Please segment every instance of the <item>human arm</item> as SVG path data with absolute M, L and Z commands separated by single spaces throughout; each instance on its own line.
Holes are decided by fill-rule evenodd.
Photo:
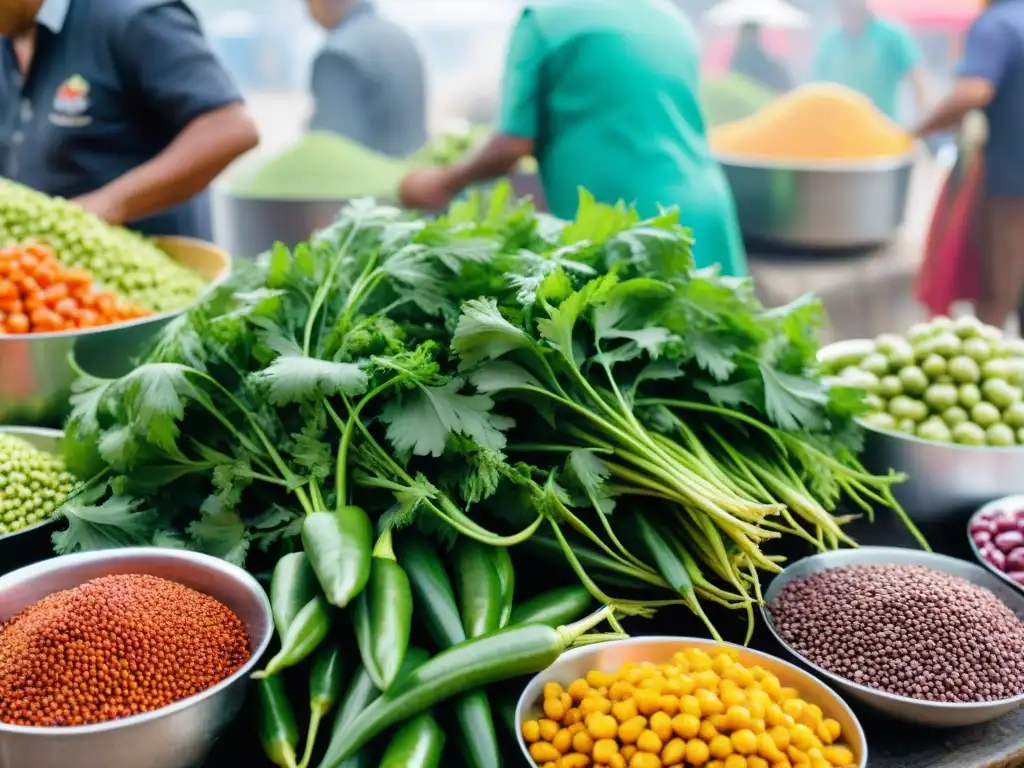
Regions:
M 311 88 L 315 106 L 309 126 L 311 130 L 330 131 L 347 137 L 363 145 L 370 143 L 370 122 L 367 115 L 364 79 L 357 66 L 348 56 L 329 50 L 319 54 L 313 66 Z
M 467 159 L 449 168 L 425 168 L 412 172 L 402 183 L 401 197 L 405 204 L 414 207 L 434 209 L 442 207 L 469 185 L 506 174 L 514 168 L 520 159 L 533 154 L 537 136 L 541 102 L 540 77 L 546 53 L 545 43 L 533 12 L 526 10 L 512 34 L 504 74 L 498 131 Z
M 968 36 L 963 60 L 958 68 L 958 77 L 951 90 L 914 132 L 919 136 L 925 136 L 936 132 L 953 128 L 971 111 L 985 108 L 994 98 L 998 84 L 1013 54 L 1015 42 L 1009 30 L 995 19 L 983 16 L 975 24 Z
M 206 43 L 196 18 L 181 1 L 150 5 L 133 18 L 114 42 L 114 53 L 132 95 L 158 126 L 168 126 L 175 134 L 165 149 L 149 160 L 97 190 L 75 201 L 114 224 L 122 224 L 144 218 L 182 203 L 207 187 L 233 160 L 258 144 L 258 134 L 231 80 Z

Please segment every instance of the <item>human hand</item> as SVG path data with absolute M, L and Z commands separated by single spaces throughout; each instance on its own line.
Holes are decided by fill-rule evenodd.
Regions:
M 453 182 L 450 171 L 446 169 L 437 167 L 425 167 L 410 172 L 403 180 L 400 186 L 399 196 L 403 205 L 410 208 L 431 211 L 439 211 L 447 207 L 451 200 L 459 191 Z
M 77 205 L 113 225 L 124 225 L 126 221 L 124 207 L 115 196 L 101 188 L 93 192 L 75 198 L 71 201 Z

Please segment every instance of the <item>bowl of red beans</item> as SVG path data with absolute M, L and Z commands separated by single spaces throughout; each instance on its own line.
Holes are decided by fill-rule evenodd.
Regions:
M 982 565 L 1024 592 L 1024 495 L 1014 495 L 998 499 L 983 506 L 972 516 L 968 525 L 968 538 L 975 555 Z

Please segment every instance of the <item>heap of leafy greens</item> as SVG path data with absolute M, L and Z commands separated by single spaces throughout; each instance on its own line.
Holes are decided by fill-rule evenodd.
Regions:
M 280 246 L 165 329 L 141 365 L 122 379 L 79 378 L 68 425 L 71 470 L 92 479 L 62 507 L 67 526 L 53 537 L 58 552 L 141 544 L 187 547 L 243 564 L 251 547 L 289 547 L 307 513 L 357 502 L 383 527 L 417 525 L 442 537 L 459 534 L 499 548 L 527 542 L 560 553 L 595 597 L 628 613 L 645 615 L 661 605 L 685 603 L 706 622 L 698 598 L 750 611 L 759 594 L 758 571 L 779 571 L 779 557 L 762 552 L 763 543 L 784 535 L 801 537 L 822 550 L 850 543 L 836 509 L 843 496 L 870 513 L 874 504 L 898 509 L 889 487 L 901 478 L 871 476 L 857 461 L 862 392 L 825 386 L 813 372 L 822 308 L 810 298 L 769 310 L 756 301 L 749 281 L 693 269 L 689 234 L 673 210 L 643 221 L 629 208 L 601 206 L 584 193 L 576 221 L 566 223 L 537 213 L 500 186 L 488 199 L 475 195 L 433 221 L 364 200 L 347 207 L 333 226 L 291 252 Z M 640 515 L 687 565 L 683 582 L 665 575 L 634 536 Z M 615 599 L 605 592 L 613 585 L 665 590 L 662 600 Z

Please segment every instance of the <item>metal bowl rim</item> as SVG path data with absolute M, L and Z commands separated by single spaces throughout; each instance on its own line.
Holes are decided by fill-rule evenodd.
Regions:
M 937 702 L 915 699 L 869 687 L 840 676 L 821 667 L 796 650 L 776 629 L 773 617 L 767 603 L 762 603 L 759 607 L 763 619 L 769 630 L 782 647 L 804 664 L 836 684 L 851 688 L 868 695 L 894 702 L 937 711 L 973 711 L 998 708 L 1015 704 L 1024 704 L 1024 693 L 1008 698 L 994 701 L 961 703 Z M 932 552 L 895 547 L 874 546 L 814 554 L 795 561 L 774 578 L 782 578 L 787 570 L 806 561 L 818 559 L 827 560 L 836 552 L 852 553 L 863 552 L 879 552 L 902 553 L 910 552 L 927 556 L 937 561 L 952 561 L 975 569 L 987 576 L 989 571 L 969 561 Z M 849 567 L 854 564 L 844 564 L 833 567 Z M 900 564 L 897 560 L 893 564 Z
M 1000 571 L 994 566 L 986 561 L 982 556 L 970 533 L 970 528 L 976 518 L 991 509 L 1014 500 L 1024 506 L 1024 494 L 1013 494 L 995 499 L 978 508 L 969 518 L 966 528 L 966 533 L 969 545 L 979 565 L 992 573 L 1019 591 L 1024 592 L 1024 585 L 1019 584 L 1008 577 L 1004 572 Z
M 926 440 L 910 434 L 891 430 L 884 430 L 863 422 L 862 417 L 856 417 L 856 423 L 866 430 L 884 436 L 911 443 L 964 453 L 1024 454 L 1024 445 L 1004 446 L 993 446 L 985 445 L 977 446 L 954 443 L 939 442 Z
M 271 607 L 265 591 L 252 575 L 243 569 L 218 558 L 192 551 L 154 547 L 134 547 L 121 549 L 93 551 L 62 556 L 26 566 L 0 577 L 0 590 L 11 577 L 29 572 L 29 578 L 35 578 L 50 572 L 62 570 L 65 565 L 85 561 L 115 561 L 143 556 L 189 564 L 204 564 L 244 585 L 255 595 L 268 628 L 266 635 L 258 647 L 252 647 L 250 659 L 233 674 L 202 692 L 153 711 L 100 723 L 78 726 L 17 726 L 0 722 L 0 735 L 38 736 L 50 738 L 83 736 L 109 733 L 155 721 L 185 711 L 202 700 L 212 698 L 247 676 L 260 661 L 274 637 Z M 250 636 L 250 645 L 254 638 Z
M 823 689 L 832 697 L 837 706 L 843 709 L 854 724 L 864 748 L 858 764 L 862 766 L 867 765 L 870 748 L 867 737 L 859 718 L 847 702 L 828 685 L 793 663 L 769 653 L 733 643 L 689 636 L 655 635 L 634 637 L 571 649 L 560 656 L 554 664 L 532 677 L 520 694 L 515 712 L 517 742 L 523 754 L 528 755 L 528 750 L 522 735 L 521 725 L 527 707 L 532 704 L 526 701 L 526 692 L 533 682 L 549 673 L 553 667 L 566 660 L 605 648 L 637 645 L 638 646 L 654 642 L 673 642 L 682 645 L 696 643 L 734 649 L 784 665 L 801 677 L 809 680 Z
M 17 436 L 22 435 L 32 435 L 59 440 L 63 439 L 65 435 L 64 431 L 59 429 L 29 426 L 7 425 L 0 425 L 0 433 Z M 0 535 L 0 545 L 18 536 L 32 532 L 56 524 L 58 517 L 52 516 L 26 528 Z
M 796 172 L 801 173 L 874 173 L 895 171 L 913 168 L 917 161 L 915 151 L 902 154 L 869 158 L 862 160 L 833 160 L 811 161 L 789 160 L 766 157 L 746 156 L 729 153 L 716 152 L 715 156 L 720 165 L 741 169 Z
M 0 346 L 6 341 L 27 341 L 84 337 L 142 326 L 150 323 L 171 320 L 192 308 L 213 290 L 228 280 L 233 270 L 229 260 L 218 276 L 206 284 L 203 289 L 192 302 L 182 307 L 119 323 L 91 328 L 66 331 L 29 333 L 25 334 L 0 334 Z M 177 240 L 199 242 L 209 245 L 214 245 L 194 238 L 173 237 Z

